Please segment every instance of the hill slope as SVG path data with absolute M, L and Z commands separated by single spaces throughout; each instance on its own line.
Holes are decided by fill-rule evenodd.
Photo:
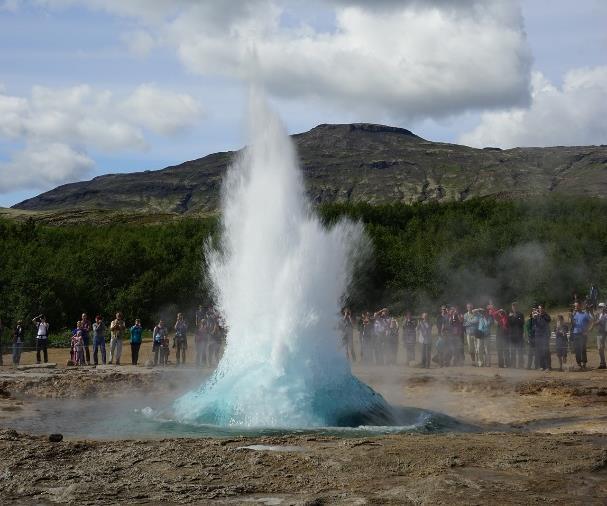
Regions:
M 463 146 L 426 141 L 405 129 L 369 124 L 320 125 L 305 133 L 294 135 L 309 196 L 315 203 L 361 201 L 372 203 L 444 201 L 461 201 L 472 197 L 523 198 L 553 193 L 602 197 L 607 195 L 607 146 L 497 149 L 475 149 Z M 222 177 L 236 152 L 222 152 L 160 170 L 100 176 L 90 181 L 67 184 L 15 205 L 15 209 L 32 211 L 99 210 L 185 214 L 210 213 L 217 211 Z

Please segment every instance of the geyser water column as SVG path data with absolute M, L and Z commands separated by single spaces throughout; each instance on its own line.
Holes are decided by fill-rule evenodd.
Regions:
M 208 268 L 217 305 L 229 328 L 225 352 L 213 376 L 196 391 L 188 393 L 176 401 L 174 409 L 178 421 L 226 426 L 269 427 L 286 427 L 355 426 L 365 424 L 389 424 L 390 409 L 382 397 L 353 376 L 341 345 L 341 337 L 338 330 L 340 303 L 350 281 L 354 255 L 364 242 L 362 226 L 344 221 L 326 229 L 314 214 L 306 198 L 293 144 L 279 118 L 270 110 L 261 93 L 253 90 L 250 98 L 249 127 L 249 145 L 228 171 L 222 194 L 222 237 L 220 247 L 208 252 Z

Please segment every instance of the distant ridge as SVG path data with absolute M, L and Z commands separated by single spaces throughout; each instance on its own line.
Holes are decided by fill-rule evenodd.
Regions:
M 527 198 L 555 193 L 559 194 L 607 197 L 607 146 L 498 149 L 494 148 L 476 149 L 464 146 L 428 141 L 403 128 L 365 123 L 350 124 L 321 124 L 307 132 L 294 135 L 309 196 L 317 204 L 331 202 L 367 202 L 372 204 L 398 202 L 462 201 L 474 197 L 491 197 L 503 199 Z M 66 184 L 15 205 L 13 209 L 33 211 L 103 210 L 108 211 L 181 215 L 217 212 L 222 177 L 236 152 L 221 152 L 159 170 L 99 176 L 89 181 Z

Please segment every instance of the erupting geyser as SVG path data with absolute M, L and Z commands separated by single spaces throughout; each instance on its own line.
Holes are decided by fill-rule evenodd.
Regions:
M 188 393 L 176 401 L 174 408 L 177 419 L 184 422 L 230 426 L 295 428 L 333 426 L 390 425 L 391 410 L 383 398 L 353 376 L 341 345 L 341 337 L 338 329 L 340 302 L 349 284 L 355 253 L 364 242 L 361 225 L 343 221 L 328 229 L 321 224 L 306 200 L 294 147 L 278 117 L 268 109 L 264 99 L 259 93 L 252 92 L 250 102 L 250 144 L 231 168 L 223 187 L 223 233 L 220 249 L 209 252 L 209 271 L 218 307 L 229 327 L 225 352 L 213 376 L 199 390 Z

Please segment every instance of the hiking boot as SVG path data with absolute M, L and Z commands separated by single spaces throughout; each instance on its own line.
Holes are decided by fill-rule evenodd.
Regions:
M 598 368 L 599 369 L 607 369 L 607 365 L 603 363 L 599 365 Z

